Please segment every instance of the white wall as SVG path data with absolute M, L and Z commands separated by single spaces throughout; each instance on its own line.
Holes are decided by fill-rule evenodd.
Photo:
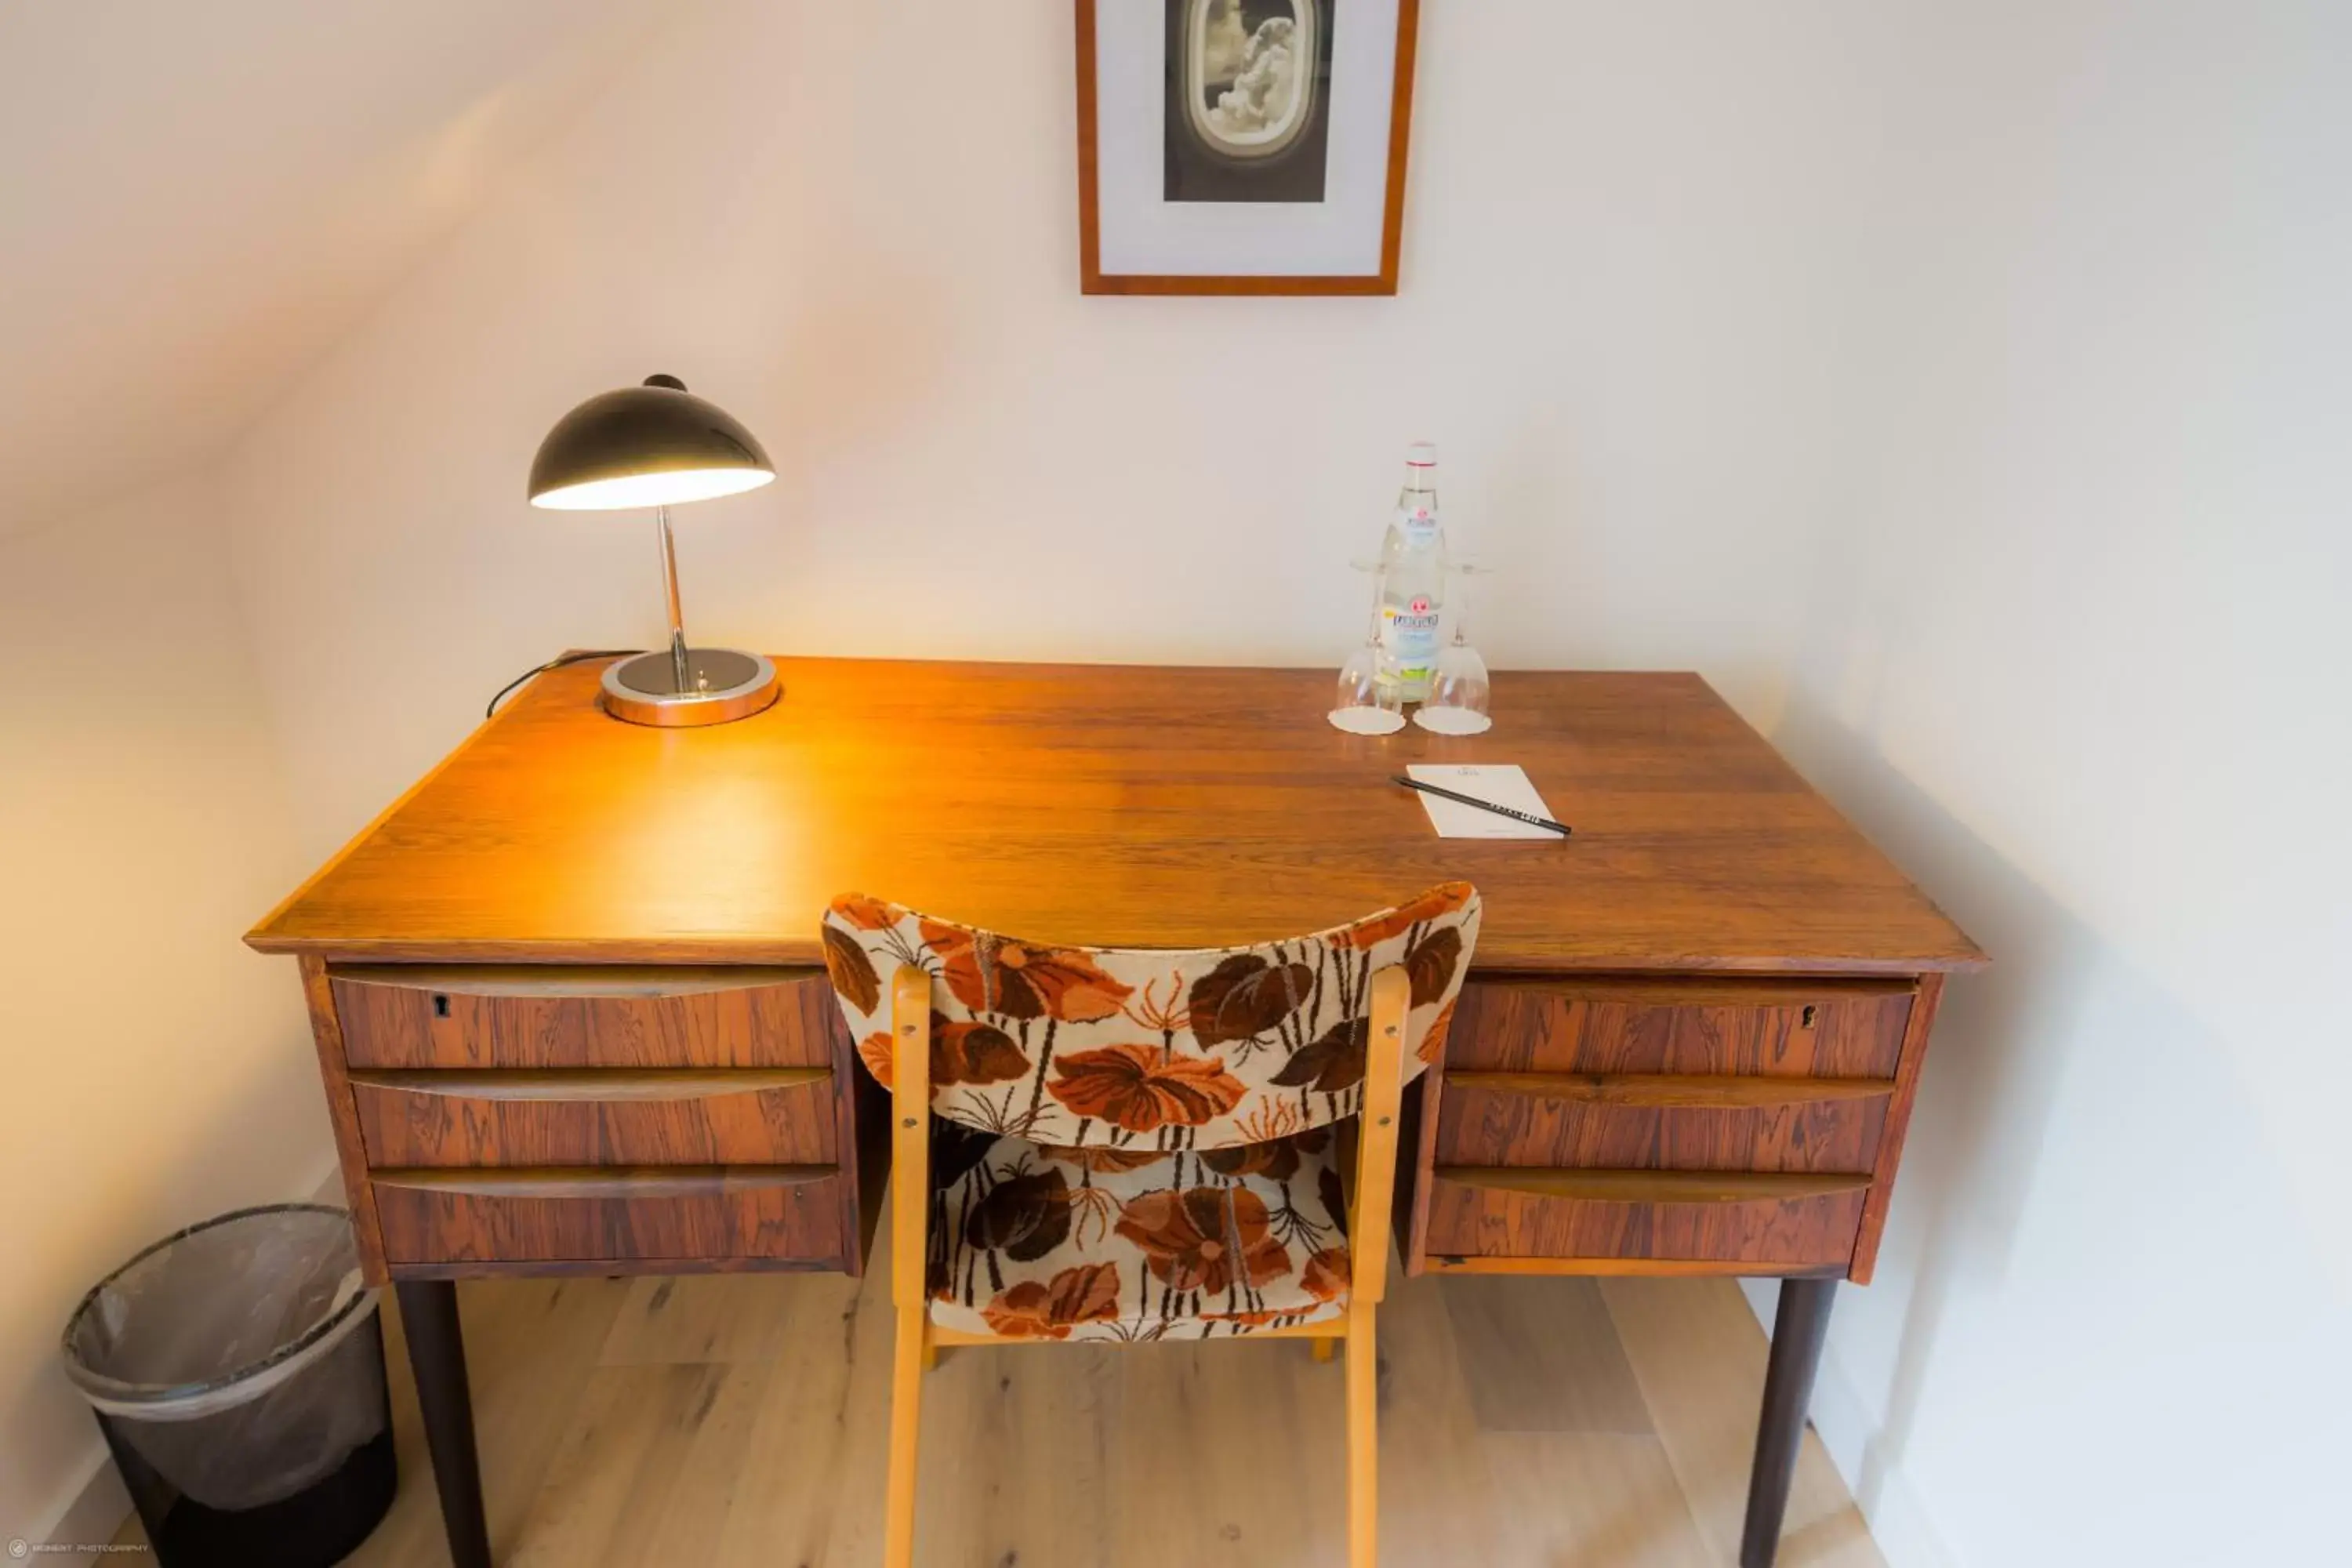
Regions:
M 307 1194 L 331 1162 L 331 1144 L 299 991 L 290 968 L 244 951 L 238 937 L 297 875 L 278 761 L 229 587 L 215 488 L 195 479 L 160 487 L 46 531 L 0 543 L 0 996 L 8 1123 L 0 1148 L 0 1255 L 7 1268 L 0 1319 L 0 1538 L 46 1539 L 101 1461 L 91 1418 L 58 1368 L 58 1335 L 84 1289 L 136 1249 L 184 1224 L 235 1206 Z M 121 1514 L 68 1521 L 107 1540 Z
M 401 0 L 396 4 L 318 5 L 311 0 L 220 0 L 184 5 L 145 0 L 0 4 L 0 538 L 32 530 L 170 475 L 205 468 L 284 384 L 353 327 L 478 200 L 512 158 L 571 117 L 675 0 Z
M 1851 463 L 1777 739 L 1996 956 L 1988 975 L 1957 985 L 1937 1043 L 1876 1286 L 1843 1294 L 1818 1423 L 1862 1486 L 1892 1562 L 2008 1565 L 2307 1563 L 2344 1559 L 2343 1468 L 2352 1455 L 2352 1149 L 2339 1121 L 2352 1092 L 2352 1037 L 2336 994 L 2352 936 L 2352 9 L 2321 5 L 1907 5 L 1864 24 L 1888 69 L 1879 168 L 1860 193 L 1884 218 L 1853 330 L 1873 347 L 1843 447 Z
M 529 457 L 552 420 L 587 393 L 671 370 L 747 421 L 785 469 L 779 485 L 678 514 L 689 631 L 779 651 L 1338 663 L 1361 634 L 1365 586 L 1344 563 L 1377 544 L 1412 437 L 1440 441 L 1445 497 L 1461 536 L 1513 571 L 1479 626 L 1492 653 L 1518 663 L 1698 666 L 1768 717 L 1793 648 L 1833 436 L 1843 302 L 1859 227 L 1846 200 L 1848 76 L 1830 15 L 1483 5 L 1428 8 L 1402 298 L 1391 300 L 1088 300 L 1076 293 L 1071 7 L 734 5 L 691 20 L 616 88 L 241 445 L 227 471 L 247 601 L 273 664 L 303 831 L 323 851 L 450 744 L 507 676 L 565 646 L 650 646 L 661 607 L 645 519 L 534 513 L 522 498 Z
M 779 486 L 679 514 L 689 621 L 706 638 L 793 651 L 1335 662 L 1360 626 L 1360 585 L 1339 567 L 1377 529 L 1407 438 L 1444 444 L 1446 500 L 1467 542 L 1513 570 L 1480 619 L 1498 663 L 1696 666 L 1715 680 L 1993 951 L 1996 968 L 1954 987 L 1875 1288 L 1844 1294 L 1818 1414 L 1899 1568 L 2324 1561 L 2341 1536 L 2321 1511 L 2347 1445 L 2346 1158 L 2328 1124 L 2347 1097 L 2347 1032 L 2319 994 L 2346 944 L 2347 364 L 2347 12 L 2311 3 L 1602 5 L 1490 0 L 1427 8 L 1402 296 L 1391 301 L 1086 300 L 1076 294 L 1067 8 L 721 5 L 682 25 L 239 445 L 225 468 L 241 594 L 270 685 L 306 855 L 324 852 L 457 739 L 506 676 L 560 647 L 648 643 L 658 610 L 642 521 L 533 514 L 520 496 L 527 458 L 549 422 L 585 393 L 669 369 L 746 418 L 786 468 Z

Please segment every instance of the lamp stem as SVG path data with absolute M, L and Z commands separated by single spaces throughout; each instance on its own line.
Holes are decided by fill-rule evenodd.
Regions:
M 672 531 L 666 505 L 656 509 L 660 545 L 676 690 L 682 693 L 690 690 L 688 648 L 683 627 Z

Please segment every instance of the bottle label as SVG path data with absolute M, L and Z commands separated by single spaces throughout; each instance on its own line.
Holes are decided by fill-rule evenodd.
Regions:
M 1440 609 L 1427 595 L 1414 595 L 1402 602 L 1383 604 L 1381 611 L 1382 627 L 1381 640 L 1398 679 L 1413 685 L 1426 681 L 1437 650 Z
M 1433 542 L 1439 526 L 1439 519 L 1433 504 L 1421 502 L 1399 506 L 1398 526 L 1408 541 L 1417 546 L 1425 545 Z

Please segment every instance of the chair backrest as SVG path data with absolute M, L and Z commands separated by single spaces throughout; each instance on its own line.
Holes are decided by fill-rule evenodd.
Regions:
M 930 975 L 932 1111 L 976 1129 L 1063 1147 L 1213 1148 L 1265 1142 L 1353 1115 L 1360 1101 L 1367 1054 L 1371 973 L 1402 964 L 1411 984 L 1403 1076 L 1409 1080 L 1437 1057 L 1476 938 L 1480 900 L 1468 883 L 1448 883 L 1362 921 L 1290 941 L 1200 951 L 1094 948 L 1025 942 L 930 917 L 861 894 L 835 899 L 824 920 L 823 941 L 831 981 L 867 1070 L 890 1084 L 891 978 L 902 964 L 916 964 Z

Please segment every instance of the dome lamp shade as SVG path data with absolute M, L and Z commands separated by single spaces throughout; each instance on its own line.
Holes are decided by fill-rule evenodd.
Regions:
M 747 491 L 772 481 L 774 468 L 755 437 L 739 422 L 709 402 L 691 395 L 675 376 L 654 375 L 641 384 L 593 396 L 566 414 L 543 439 L 530 468 L 527 494 L 533 507 L 564 511 L 655 508 L 670 636 L 668 648 L 613 662 L 604 672 L 599 701 L 609 714 L 630 722 L 667 727 L 703 726 L 750 717 L 772 706 L 782 693 L 772 662 L 763 656 L 728 649 L 689 647 L 684 634 L 669 506 Z
M 643 384 L 601 394 L 577 405 L 560 420 L 541 443 L 530 471 L 529 494 L 532 505 L 549 510 L 604 510 L 661 506 L 740 493 L 773 480 L 774 468 L 755 437 L 739 422 L 718 406 L 688 392 L 676 377 L 656 374 Z

